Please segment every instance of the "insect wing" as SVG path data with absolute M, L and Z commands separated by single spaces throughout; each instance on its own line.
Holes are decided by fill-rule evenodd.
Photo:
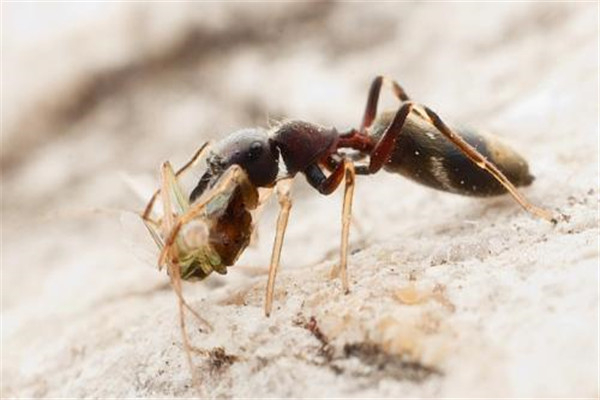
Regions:
M 142 264 L 145 266 L 156 266 L 159 254 L 159 247 L 162 248 L 162 240 L 156 231 L 152 231 L 149 226 L 145 225 L 143 219 L 136 213 L 129 211 L 122 211 L 119 218 L 122 232 L 122 244 L 132 260 L 137 264 Z M 159 246 L 157 240 L 160 240 L 161 245 Z

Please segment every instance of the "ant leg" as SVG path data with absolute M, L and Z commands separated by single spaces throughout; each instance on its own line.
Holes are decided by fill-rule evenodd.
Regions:
M 335 165 L 331 165 L 332 171 L 328 178 L 326 177 L 318 165 L 316 164 L 311 165 L 303 171 L 309 184 L 319 191 L 320 194 L 329 195 L 340 185 L 345 173 L 345 162 L 340 162 Z
M 345 175 L 346 181 L 342 217 L 342 236 L 340 254 L 340 266 L 334 266 L 331 272 L 331 276 L 334 277 L 338 275 L 340 268 L 343 289 L 346 294 L 349 290 L 349 286 L 347 276 L 347 256 L 349 229 L 351 218 L 351 213 L 355 176 L 354 165 L 351 160 L 344 159 L 335 166 L 335 160 L 330 159 L 329 162 L 333 161 L 328 167 L 334 168 L 330 176 L 326 178 L 323 173 L 317 165 L 310 166 L 304 171 L 308 182 L 322 194 L 330 194 L 337 188 Z
M 506 189 L 523 208 L 534 215 L 554 223 L 557 221 L 549 211 L 538 207 L 526 200 L 508 179 L 494 164 L 490 162 L 475 149 L 445 124 L 438 115 L 426 106 L 421 106 L 427 116 L 426 120 L 431 123 L 464 154 L 473 162 L 481 168 L 489 172 L 499 183 L 503 185 Z M 414 109 L 418 110 L 415 103 L 411 102 L 405 102 L 399 109 L 390 125 L 386 130 L 374 148 L 370 155 L 370 161 L 367 170 L 363 167 L 357 168 L 357 174 L 372 174 L 378 171 L 386 161 L 394 147 L 396 137 L 401 134 L 402 127 L 410 111 Z M 418 115 L 422 115 L 421 111 Z
M 197 150 L 190 160 L 175 173 L 175 177 L 178 177 L 188 169 L 192 167 L 201 157 L 210 146 L 211 142 L 206 142 Z M 151 197 L 142 214 L 142 218 L 145 220 L 149 219 L 149 215 L 151 214 L 154 204 L 160 192 L 159 188 Z
M 367 174 L 373 174 L 380 170 L 389 157 L 394 147 L 397 136 L 401 134 L 402 128 L 408 115 L 415 106 L 414 102 L 404 102 L 396 113 L 392 122 L 388 127 L 370 153 L 370 157 Z M 358 171 L 359 175 L 365 172 L 361 167 Z
M 349 147 L 361 151 L 370 151 L 370 141 L 365 139 L 366 133 L 366 129 L 371 126 L 377 114 L 378 104 L 382 86 L 386 84 L 390 86 L 396 98 L 402 103 L 410 102 L 411 99 L 397 81 L 380 75 L 375 78 L 372 83 L 370 88 L 362 122 L 359 131 L 353 130 L 341 135 L 342 139 L 342 144 L 338 147 Z M 421 110 L 413 108 L 421 117 L 425 117 Z
M 465 155 L 479 167 L 490 173 L 513 197 L 524 209 L 532 214 L 555 224 L 557 221 L 551 212 L 545 209 L 538 207 L 531 203 L 522 196 L 516 188 L 497 167 L 483 156 L 473 147 L 447 126 L 436 113 L 426 106 L 422 106 L 431 123 Z
M 378 103 L 382 86 L 384 83 L 390 85 L 392 90 L 397 98 L 404 104 L 409 103 L 410 99 L 402 87 L 394 80 L 381 76 L 377 76 L 371 85 L 361 125 L 359 130 L 352 129 L 347 132 L 341 134 L 338 144 L 338 148 L 351 148 L 362 153 L 372 153 L 375 146 L 371 137 L 367 135 L 366 129 L 370 127 L 376 116 Z M 393 144 L 393 139 L 388 145 L 390 152 Z M 375 171 L 381 168 L 385 160 L 383 157 L 381 164 Z M 370 174 L 361 168 L 360 174 Z M 413 108 L 416 112 L 420 113 L 420 110 Z M 425 115 L 419 114 L 423 117 Z
M 355 175 L 354 164 L 348 160 L 344 160 L 345 180 L 345 185 L 343 206 L 342 215 L 342 232 L 340 252 L 340 265 L 334 265 L 331 271 L 331 277 L 337 277 L 341 269 L 341 274 L 342 286 L 345 294 L 349 292 L 349 286 L 347 274 L 347 260 L 348 248 L 349 230 L 352 217 L 352 205 L 355 182 Z
M 290 193 L 291 184 L 291 180 L 288 179 L 277 183 L 276 188 L 280 209 L 277 224 L 276 236 L 274 242 L 268 277 L 265 306 L 265 314 L 267 317 L 271 314 L 275 281 L 277 270 L 279 266 L 281 252 L 284 236 L 288 222 L 289 214 L 292 204 Z
M 386 83 L 390 85 L 396 97 L 402 102 L 408 101 L 409 97 L 401 86 L 394 80 L 381 76 L 377 76 L 372 83 L 370 88 L 361 126 L 359 132 L 365 133 L 366 128 L 370 126 L 375 118 L 382 85 Z

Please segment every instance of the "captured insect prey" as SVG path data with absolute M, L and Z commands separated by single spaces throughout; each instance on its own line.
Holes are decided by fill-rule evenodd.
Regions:
M 249 244 L 253 229 L 252 211 L 259 206 L 259 188 L 274 188 L 280 205 L 266 291 L 265 315 L 271 314 L 275 281 L 291 206 L 290 189 L 292 179 L 299 173 L 303 174 L 310 185 L 323 195 L 333 193 L 343 181 L 345 186 L 342 210 L 342 232 L 339 264 L 333 267 L 332 275 L 340 276 L 344 292 L 349 290 L 347 267 L 348 240 L 356 175 L 372 175 L 381 169 L 398 174 L 435 189 L 470 196 L 493 196 L 508 193 L 525 209 L 535 216 L 556 223 L 552 213 L 530 203 L 516 188 L 529 185 L 533 181 L 526 160 L 496 137 L 464 128 L 451 128 L 430 108 L 412 101 L 398 83 L 380 76 L 372 82 L 360 128 L 344 132 L 303 121 L 285 121 L 268 130 L 258 128 L 238 130 L 214 144 L 205 143 L 187 164 L 175 172 L 167 161 L 161 168 L 161 188 L 155 192 L 141 216 L 160 251 L 158 267 L 166 266 L 173 287 L 178 297 L 183 340 L 190 365 L 191 361 L 189 340 L 185 329 L 184 308 L 208 325 L 185 301 L 181 292 L 181 280 L 202 280 L 213 272 L 225 274 Z M 205 156 L 207 167 L 191 193 L 185 193 L 179 182 L 180 177 Z M 378 113 L 377 109 L 381 90 L 384 85 L 389 86 L 400 104 L 396 110 Z M 163 210 L 154 210 L 157 198 L 161 200 Z

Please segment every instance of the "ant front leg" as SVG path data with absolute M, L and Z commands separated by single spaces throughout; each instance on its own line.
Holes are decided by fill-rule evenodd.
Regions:
M 275 280 L 280 261 L 281 250 L 292 204 L 290 193 L 291 182 L 290 178 L 277 183 L 276 190 L 280 207 L 280 210 L 277 222 L 277 227 L 270 265 L 267 286 L 265 305 L 265 314 L 268 318 L 271 312 L 273 299 Z
M 332 171 L 330 175 L 326 177 L 318 164 L 311 164 L 304 172 L 304 173 L 309 184 L 319 191 L 320 194 L 328 195 L 334 192 L 340 184 L 345 174 L 345 162 L 336 162 L 333 158 L 329 157 L 329 167 L 332 167 Z

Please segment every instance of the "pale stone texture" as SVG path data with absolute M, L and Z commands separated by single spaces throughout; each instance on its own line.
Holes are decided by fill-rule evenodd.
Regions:
M 129 186 L 152 190 L 159 164 L 168 159 L 180 166 L 199 144 L 245 126 L 267 125 L 271 119 L 298 118 L 342 128 L 358 125 L 371 79 L 382 73 L 398 79 L 413 98 L 431 106 L 445 118 L 480 125 L 506 139 L 528 159 L 537 181 L 522 192 L 535 203 L 570 216 L 555 227 L 528 215 L 507 196 L 483 201 L 437 192 L 384 172 L 357 181 L 349 265 L 351 293 L 343 296 L 339 281 L 328 279 L 330 267 L 338 260 L 341 196 L 321 197 L 298 176 L 272 317 L 263 317 L 264 288 L 277 208 L 271 201 L 260 218 L 258 241 L 226 276 L 186 286 L 186 298 L 215 328 L 213 333 L 200 333 L 190 319 L 192 343 L 207 350 L 220 346 L 239 360 L 216 371 L 204 357 L 195 357 L 204 394 L 214 397 L 449 397 L 598 397 L 598 5 L 591 3 L 456 3 L 181 4 L 133 3 L 107 4 L 3 4 L 2 259 L 2 395 L 8 397 L 175 397 L 196 395 L 182 351 L 175 298 L 166 285 L 167 277 L 153 269 L 153 256 L 136 257 L 144 248 L 126 245 L 132 233 L 120 223 L 123 210 L 139 210 L 143 204 Z M 305 326 L 313 316 L 330 344 L 325 347 Z M 383 105 L 395 106 L 390 95 Z

